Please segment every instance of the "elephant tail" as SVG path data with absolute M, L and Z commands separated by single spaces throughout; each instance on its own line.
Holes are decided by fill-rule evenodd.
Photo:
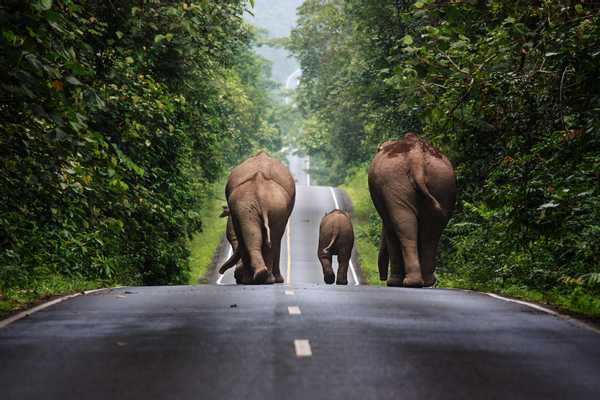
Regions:
M 227 270 L 234 266 L 240 260 L 241 256 L 241 246 L 237 246 L 234 251 L 231 257 L 223 264 L 219 270 L 219 274 L 224 274 Z
M 411 159 L 410 172 L 409 176 L 413 182 L 414 185 L 419 192 L 431 201 L 435 210 L 439 212 L 443 215 L 447 215 L 447 213 L 438 201 L 429 190 L 427 186 L 426 179 L 425 164 L 425 160 L 419 160 L 419 162 L 415 162 Z
M 336 228 L 334 231 L 331 239 L 329 243 L 323 250 L 323 254 L 328 254 L 330 249 L 335 243 L 336 242 L 339 235 L 339 233 Z
M 271 237 L 269 224 L 268 213 L 263 210 L 262 211 L 262 217 L 263 223 L 266 233 L 267 238 L 267 242 L 266 242 L 268 247 L 271 248 Z

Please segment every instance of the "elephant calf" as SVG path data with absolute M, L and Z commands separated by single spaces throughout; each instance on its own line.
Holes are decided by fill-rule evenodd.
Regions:
M 339 265 L 336 284 L 345 285 L 348 283 L 347 278 L 347 274 L 353 246 L 354 242 L 354 237 L 353 228 L 349 214 L 341 210 L 337 209 L 330 212 L 323 217 L 320 224 L 319 233 L 318 256 L 322 266 L 325 283 L 332 284 L 336 278 L 332 268 L 332 256 L 337 255 Z

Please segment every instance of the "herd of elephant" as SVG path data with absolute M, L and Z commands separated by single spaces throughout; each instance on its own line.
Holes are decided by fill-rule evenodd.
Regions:
M 382 229 L 378 261 L 380 279 L 387 282 L 387 286 L 427 287 L 435 284 L 435 261 L 439 240 L 453 210 L 456 196 L 456 180 L 452 165 L 447 157 L 413 133 L 408 133 L 400 140 L 386 142 L 379 146 L 368 171 L 368 186 L 373 203 L 382 220 Z M 225 190 L 228 205 L 221 214 L 228 217 L 226 236 L 234 252 L 218 271 L 222 274 L 235 265 L 234 277 L 238 284 L 268 284 L 284 282 L 280 267 L 281 241 L 294 206 L 296 192 L 294 178 L 284 164 L 262 151 L 232 169 Z M 335 209 L 326 214 L 320 222 L 317 256 L 321 263 L 325 283 L 347 284 L 347 274 L 354 241 L 354 235 L 350 215 L 343 210 Z M 338 256 L 337 280 L 332 267 L 332 255 Z

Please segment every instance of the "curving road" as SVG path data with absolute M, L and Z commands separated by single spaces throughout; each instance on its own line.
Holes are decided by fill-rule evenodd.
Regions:
M 281 256 L 291 284 L 266 286 L 235 286 L 226 274 L 218 284 L 191 286 L 123 288 L 72 298 L 0 329 L 0 399 L 10 399 L 466 399 L 600 399 L 600 334 L 582 324 L 523 305 L 497 299 L 484 294 L 454 290 L 369 287 L 352 283 L 347 287 L 325 286 L 316 256 L 317 226 L 322 215 L 342 200 L 339 190 L 334 201 L 330 188 L 309 186 L 303 158 L 291 157 L 289 166 L 298 181 L 297 205 L 289 225 L 290 245 Z

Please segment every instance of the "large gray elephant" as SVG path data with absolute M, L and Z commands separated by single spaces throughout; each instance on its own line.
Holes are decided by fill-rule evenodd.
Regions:
M 295 182 L 289 170 L 278 160 L 270 157 L 266 152 L 262 151 L 235 167 L 230 174 L 226 187 L 226 195 L 229 211 L 229 217 L 238 245 L 231 256 L 220 269 L 220 274 L 234 266 L 241 258 L 242 262 L 236 269 L 235 277 L 238 283 L 252 284 L 283 283 L 283 277 L 279 268 L 281 240 L 295 201 Z
M 368 180 L 371 197 L 383 223 L 378 264 L 381 280 L 387 280 L 387 285 L 413 287 L 431 286 L 435 284 L 435 261 L 439 240 L 453 210 L 456 196 L 456 180 L 452 165 L 446 157 L 425 141 L 419 138 L 413 133 L 407 133 L 402 140 L 386 142 L 380 146 L 369 168 Z M 390 264 L 390 273 L 388 278 L 388 264 Z

